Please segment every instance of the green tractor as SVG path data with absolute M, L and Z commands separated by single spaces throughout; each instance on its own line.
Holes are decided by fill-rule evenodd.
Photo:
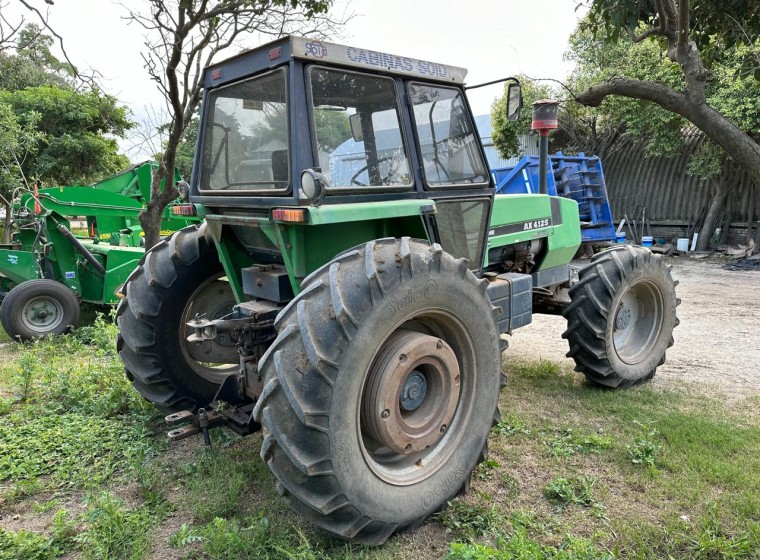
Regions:
M 497 196 L 465 94 L 463 68 L 290 36 L 205 69 L 205 92 L 189 199 L 205 223 L 183 229 L 148 251 L 128 280 L 117 313 L 119 353 L 134 387 L 167 414 L 169 424 L 188 423 L 169 432 L 170 439 L 179 439 L 224 425 L 243 435 L 263 431 L 261 455 L 293 509 L 330 535 L 378 545 L 397 532 L 413 528 L 467 488 L 472 471 L 486 456 L 489 431 L 499 418 L 498 399 L 503 384 L 502 355 L 510 332 L 531 322 L 533 312 L 565 314 L 571 358 L 592 383 L 610 387 L 630 386 L 651 378 L 664 359 L 677 323 L 675 285 L 663 261 L 646 249 L 626 245 L 600 254 L 579 272 L 569 265 L 581 242 L 577 203 L 543 194 Z M 225 317 L 187 316 L 186 305 L 204 286 L 220 280 L 228 283 L 237 303 Z M 514 119 L 520 108 L 519 84 L 513 84 L 509 114 Z M 194 344 L 206 349 L 202 368 L 189 353 Z

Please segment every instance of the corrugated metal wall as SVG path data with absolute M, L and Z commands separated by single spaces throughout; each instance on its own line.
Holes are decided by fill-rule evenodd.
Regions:
M 653 220 L 670 221 L 693 221 L 701 214 L 712 199 L 714 186 L 712 181 L 700 179 L 687 173 L 687 166 L 690 157 L 698 147 L 701 140 L 697 134 L 692 133 L 687 137 L 686 148 L 680 156 L 672 158 L 646 158 L 642 148 L 626 148 L 606 158 L 603 162 L 606 183 L 615 218 L 619 220 L 625 214 L 632 216 L 637 205 L 640 217 L 641 207 L 646 207 L 647 217 Z M 749 176 L 736 166 L 728 169 L 723 179 L 731 186 L 724 217 L 734 222 L 745 222 L 749 219 L 750 198 L 754 193 Z M 760 208 L 760 203 L 755 205 L 755 216 Z

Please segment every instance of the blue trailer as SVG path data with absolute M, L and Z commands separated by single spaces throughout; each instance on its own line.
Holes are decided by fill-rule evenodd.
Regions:
M 549 169 L 547 174 L 548 192 L 550 196 L 560 196 L 573 199 L 578 203 L 583 243 L 615 241 L 615 230 L 601 162 L 597 156 L 585 156 L 582 152 L 577 156 L 564 156 L 561 151 L 549 157 Z M 496 182 L 496 193 L 501 194 L 522 194 L 539 192 L 539 156 L 525 156 L 513 167 L 496 168 L 491 170 Z

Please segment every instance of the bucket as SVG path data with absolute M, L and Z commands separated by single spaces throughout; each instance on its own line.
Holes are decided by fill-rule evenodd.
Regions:
M 677 241 L 677 250 L 680 252 L 688 252 L 689 246 L 689 239 L 687 238 L 678 238 Z
M 616 233 L 616 243 L 622 244 L 626 242 L 626 233 L 624 232 L 619 232 L 621 233 Z
M 653 241 L 653 237 L 651 236 L 642 236 L 642 240 L 641 245 L 644 247 L 652 247 L 654 243 Z

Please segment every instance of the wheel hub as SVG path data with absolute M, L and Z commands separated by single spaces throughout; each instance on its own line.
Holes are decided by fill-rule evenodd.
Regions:
M 424 376 L 425 375 L 415 369 L 407 378 L 402 388 L 401 407 L 407 411 L 412 411 L 417 409 L 423 401 L 427 390 L 427 382 Z
M 440 338 L 412 331 L 400 330 L 392 334 L 381 348 L 370 370 L 362 402 L 361 422 L 364 433 L 380 445 L 405 455 L 421 451 L 435 444 L 445 433 L 454 415 L 460 392 L 460 373 L 458 361 L 451 347 Z
M 54 299 L 44 296 L 39 296 L 30 300 L 25 307 L 22 313 L 22 320 L 26 327 L 34 331 L 40 331 L 55 328 L 62 319 L 63 310 L 60 304 Z
M 616 321 L 615 325 L 617 330 L 623 330 L 627 328 L 630 324 L 632 319 L 632 312 L 630 308 L 626 306 L 621 306 L 618 312 L 616 317 Z

